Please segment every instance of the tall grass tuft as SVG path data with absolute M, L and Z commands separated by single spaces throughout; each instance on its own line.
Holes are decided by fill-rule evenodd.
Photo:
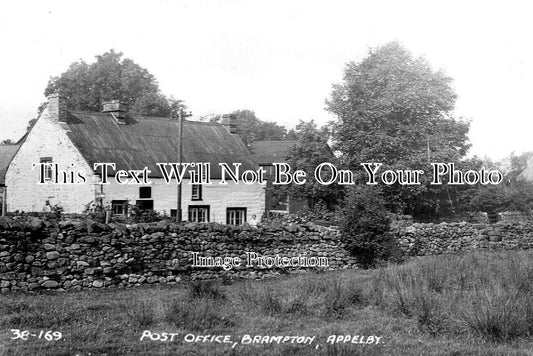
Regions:
M 275 315 L 281 313 L 283 310 L 282 300 L 279 294 L 274 291 L 266 284 L 254 284 L 250 282 L 242 283 L 236 291 L 236 296 L 237 300 L 250 310 L 256 309 L 267 315 Z
M 393 311 L 399 312 L 416 319 L 420 329 L 433 333 L 455 330 L 464 331 L 493 340 L 503 339 L 510 340 L 519 337 L 529 336 L 533 330 L 533 266 L 530 253 L 503 252 L 490 254 L 472 253 L 462 256 L 445 256 L 427 257 L 399 266 L 393 266 L 383 269 L 374 280 L 381 297 L 380 305 Z
M 203 299 L 203 298 L 219 300 L 226 299 L 224 294 L 219 283 L 212 281 L 197 281 L 189 283 L 188 294 L 190 299 Z
M 280 314 L 298 316 L 313 314 L 320 317 L 337 318 L 342 316 L 347 307 L 366 305 L 368 297 L 364 295 L 364 287 L 349 278 L 326 278 L 320 274 L 312 276 L 303 276 L 296 279 L 290 285 L 284 287 L 270 283 L 254 283 L 246 282 L 240 284 L 235 293 L 236 299 L 249 310 L 257 310 L 271 316 Z
M 324 308 L 323 315 L 332 318 L 341 317 L 347 307 L 358 305 L 359 306 L 367 304 L 361 286 L 350 281 L 343 281 L 337 278 L 326 280 L 327 289 L 323 295 L 323 304 Z
M 177 299 L 172 302 L 165 315 L 166 321 L 178 327 L 191 330 L 198 331 L 217 329 L 225 329 L 235 326 L 234 322 L 224 315 L 220 303 L 212 299 L 203 298 L 189 300 Z
M 128 316 L 134 326 L 141 328 L 145 328 L 155 323 L 155 313 L 154 308 L 149 301 L 135 301 L 130 304 L 126 310 Z

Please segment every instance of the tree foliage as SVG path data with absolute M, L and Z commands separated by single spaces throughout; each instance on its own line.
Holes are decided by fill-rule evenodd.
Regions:
M 510 183 L 513 182 L 521 181 L 521 175 L 528 166 L 533 163 L 533 152 L 525 152 L 521 154 L 516 155 L 513 151 L 508 158 L 509 165 L 509 169 L 507 170 L 506 177 Z
M 335 165 L 339 164 L 327 142 L 330 135 L 329 129 L 325 126 L 318 128 L 314 121 L 305 122 L 301 120 L 293 132 L 298 141 L 288 154 L 286 160 L 292 170 L 302 170 L 306 172 L 307 180 L 305 184 L 301 185 L 292 184 L 284 187 L 294 196 L 307 199 L 311 207 L 317 203 L 322 202 L 326 204 L 328 208 L 332 209 L 342 195 L 342 191 L 339 185 L 335 184 L 325 185 L 321 184 L 315 180 L 314 175 L 316 167 L 325 162 L 329 162 Z M 326 180 L 332 177 L 327 169 L 322 177 Z
M 503 182 L 497 185 L 464 187 L 457 195 L 457 205 L 464 211 L 483 211 L 489 213 L 489 215 L 495 215 L 500 212 L 511 211 L 518 211 L 530 214 L 533 212 L 533 182 L 526 179 L 521 175 L 533 157 L 533 152 L 526 152 L 519 155 L 513 153 L 502 162 L 496 163 L 489 160 L 482 160 L 478 159 L 477 169 L 481 166 L 492 169 L 498 169 L 504 173 Z
M 59 91 L 66 100 L 67 107 L 75 110 L 92 111 L 101 111 L 104 101 L 117 99 L 126 104 L 136 114 L 161 116 L 165 117 L 170 115 L 173 107 L 179 106 L 181 102 L 173 99 L 169 101 L 165 96 L 160 93 L 158 83 L 152 74 L 129 58 L 122 58 L 122 53 L 112 50 L 96 57 L 96 62 L 89 64 L 82 60 L 72 63 L 68 69 L 59 76 L 50 78 L 44 93 L 46 96 Z
M 158 117 L 177 117 L 179 109 L 186 109 L 186 106 L 183 101 L 172 98 L 168 98 L 160 93 L 148 93 L 138 98 L 133 105 L 130 111 L 134 115 Z
M 384 164 L 383 169 L 422 169 L 429 172 L 430 162 L 454 162 L 460 160 L 466 153 L 470 146 L 468 140 L 469 122 L 455 119 L 452 114 L 456 98 L 456 94 L 451 86 L 451 79 L 441 71 L 434 71 L 424 58 L 416 58 L 398 42 L 392 42 L 370 51 L 368 56 L 359 63 L 351 62 L 346 67 L 343 81 L 339 84 L 334 85 L 330 100 L 327 101 L 327 109 L 338 117 L 334 130 L 335 147 L 341 152 L 344 164 L 351 169 L 360 170 L 360 163 L 369 162 L 379 162 Z M 412 213 L 416 203 L 429 189 L 427 183 L 420 186 L 391 186 L 384 189 L 383 193 L 390 207 L 406 213 Z

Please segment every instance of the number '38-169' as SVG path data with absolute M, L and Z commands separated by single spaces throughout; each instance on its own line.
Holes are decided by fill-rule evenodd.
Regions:
M 56 341 L 62 339 L 62 333 L 58 331 L 54 331 L 50 330 L 46 331 L 41 329 L 38 333 L 31 333 L 30 331 L 26 330 L 15 329 L 11 329 L 12 334 L 14 335 L 10 338 L 14 340 L 17 339 L 28 340 L 31 336 L 40 339 L 44 339 L 48 341 Z

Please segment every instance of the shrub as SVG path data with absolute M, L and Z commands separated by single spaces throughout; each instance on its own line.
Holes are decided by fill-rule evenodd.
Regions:
M 127 221 L 135 223 L 142 223 L 157 222 L 163 220 L 167 218 L 166 214 L 162 214 L 154 210 L 150 209 L 142 209 L 136 205 L 130 205 L 129 207 L 130 215 L 127 220 Z
M 377 190 L 372 187 L 364 187 L 354 186 L 349 191 L 346 197 L 343 211 L 344 215 L 344 221 L 341 230 L 343 240 L 347 243 L 347 248 L 353 256 L 357 257 L 359 263 L 365 268 L 374 266 L 381 261 L 387 261 L 393 257 L 400 258 L 396 254 L 400 251 L 399 247 L 389 232 L 389 215 L 385 206 L 385 202 Z

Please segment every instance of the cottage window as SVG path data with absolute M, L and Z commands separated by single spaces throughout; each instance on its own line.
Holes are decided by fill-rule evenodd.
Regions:
M 192 186 L 192 195 L 191 200 L 202 200 L 202 186 L 199 184 L 195 184 L 193 185 Z
M 153 196 L 152 195 L 151 187 L 140 187 L 139 190 L 139 198 L 142 199 L 149 199 Z
M 246 223 L 246 208 L 227 208 L 227 222 L 225 222 L 229 225 L 242 225 L 245 221 Z
M 209 217 L 210 207 L 208 206 L 189 206 L 188 211 L 188 220 L 191 222 L 209 222 Z
M 200 184 L 194 184 L 193 183 L 192 188 L 191 200 L 195 201 L 196 200 L 202 200 L 202 185 Z M 194 172 L 194 175 L 195 181 L 199 181 L 198 172 Z M 206 172 L 204 171 L 203 170 L 201 179 L 204 180 L 206 179 Z
M 40 159 L 40 163 L 44 163 L 44 180 L 47 181 L 52 179 L 52 158 L 50 157 L 41 157 Z
M 115 215 L 125 215 L 127 214 L 128 202 L 127 200 L 112 200 L 111 206 L 112 214 Z

